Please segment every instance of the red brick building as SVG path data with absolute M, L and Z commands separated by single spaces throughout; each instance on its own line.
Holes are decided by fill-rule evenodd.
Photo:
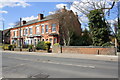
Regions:
M 38 19 L 33 20 L 26 22 L 27 21 L 22 21 L 21 27 L 20 25 L 15 26 L 15 27 L 10 29 L 10 42 L 11 44 L 15 44 L 19 45 L 21 41 L 22 45 L 29 44 L 27 45 L 31 45 L 31 44 L 35 45 L 40 41 L 50 41 L 52 45 L 56 43 L 59 43 L 60 42 L 60 38 L 59 34 L 60 35 L 59 31 L 60 27 L 59 23 L 51 16 L 53 15 L 51 15 L 44 17 L 44 15 L 42 14 L 38 14 Z M 75 21 L 75 25 L 76 24 L 74 29 L 75 29 L 76 32 L 79 36 L 81 33 L 81 26 L 77 18 L 77 16 L 76 19 L 78 21 Z M 70 12 L 70 13 L 75 15 L 76 17 L 77 15 L 74 14 L 71 10 L 69 11 L 64 8 L 65 9 L 60 10 L 63 11 L 65 11 Z M 21 32 L 21 36 L 20 34 Z

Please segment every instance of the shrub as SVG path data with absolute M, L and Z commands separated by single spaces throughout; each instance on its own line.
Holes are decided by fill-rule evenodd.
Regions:
M 33 45 L 29 45 L 29 49 L 33 49 L 35 47 Z
M 3 47 L 4 50 L 9 50 L 9 44 L 4 44 Z
M 46 46 L 47 52 L 50 52 L 50 48 L 51 44 L 49 41 L 47 41 L 44 43 L 48 46 Z
M 15 47 L 15 45 L 10 45 L 8 46 L 10 51 L 11 49 L 13 51 Z
M 23 45 L 22 48 L 29 48 L 29 45 Z
M 6 44 L 4 44 L 3 47 L 4 50 L 14 50 L 14 45 Z
M 59 46 L 59 43 L 55 43 L 54 46 Z
M 34 46 L 33 45 L 29 45 L 29 52 L 32 52 L 34 50 Z
M 46 50 L 47 45 L 46 45 L 44 41 L 41 41 L 39 42 L 38 43 L 36 46 L 36 49 L 38 50 L 42 49 L 40 50 Z

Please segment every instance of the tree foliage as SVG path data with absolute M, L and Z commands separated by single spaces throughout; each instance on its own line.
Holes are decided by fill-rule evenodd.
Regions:
M 82 34 L 83 35 L 79 36 L 74 35 L 73 34 L 72 39 L 70 43 L 71 46 L 87 46 L 92 45 L 92 41 L 91 36 L 89 31 L 85 28 L 85 29 Z
M 95 9 L 97 10 L 91 10 L 89 14 L 87 16 L 89 20 L 89 27 L 91 32 L 93 44 L 95 46 L 106 46 L 110 45 L 109 41 L 111 40 L 109 38 L 110 32 L 109 28 L 106 22 L 105 21 L 104 16 L 101 15 L 103 14 L 101 10 Z

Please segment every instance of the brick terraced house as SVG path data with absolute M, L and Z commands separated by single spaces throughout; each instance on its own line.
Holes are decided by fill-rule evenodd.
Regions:
M 15 44 L 20 45 L 20 41 L 22 45 L 31 45 L 31 44 L 35 46 L 39 41 L 50 41 L 53 46 L 55 43 L 59 43 L 60 41 L 60 28 L 61 26 L 59 24 L 53 17 L 54 14 L 44 17 L 44 15 L 42 14 L 38 14 L 38 19 L 35 19 L 27 22 L 23 20 L 21 23 L 21 25 L 19 24 L 13 28 L 10 29 L 10 42 L 11 44 Z M 75 28 L 74 28 L 77 34 L 80 35 L 81 33 L 81 25 L 78 20 L 77 17 L 78 19 L 77 15 L 74 14 L 73 11 L 69 10 L 66 10 L 65 7 L 60 11 L 68 11 L 66 12 L 70 13 L 74 15 L 73 17 L 77 16 L 76 17 L 76 21 L 74 21 L 75 23 Z

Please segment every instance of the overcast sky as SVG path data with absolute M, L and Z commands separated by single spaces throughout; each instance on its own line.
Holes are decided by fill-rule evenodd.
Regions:
M 24 0 L 14 0 L 17 2 L 13 2 L 13 0 L 10 0 L 9 1 L 10 1 L 11 2 L 7 2 L 6 3 L 7 0 L 4 1 L 4 0 L 3 0 L 2 3 L 0 1 L 0 29 L 2 29 L 2 20 L 4 20 L 5 28 L 6 29 L 10 28 L 14 26 L 15 22 L 18 22 L 20 17 L 24 20 L 30 21 L 28 20 L 36 19 L 38 14 L 39 13 L 43 13 L 45 17 L 46 16 L 52 14 L 58 9 L 63 8 L 64 4 L 67 8 L 67 9 L 71 9 L 75 12 L 77 11 L 71 6 L 67 4 L 69 3 L 63 2 L 31 2 L 33 1 L 29 2 L 25 2 Z M 111 11 L 111 15 L 108 17 L 106 18 L 109 19 L 112 23 L 112 20 L 116 19 L 117 15 L 116 14 L 116 5 Z M 78 13 L 81 17 L 79 18 L 82 19 L 81 23 L 86 23 L 88 22 L 87 18 L 83 15 L 81 16 L 81 13 L 80 14 L 78 10 Z M 82 27 L 83 28 L 87 27 L 83 24 Z M 75 3 L 76 3 L 76 1 L 72 2 Z M 83 6 L 82 4 L 79 5 Z M 109 7 L 109 4 L 108 5 Z

